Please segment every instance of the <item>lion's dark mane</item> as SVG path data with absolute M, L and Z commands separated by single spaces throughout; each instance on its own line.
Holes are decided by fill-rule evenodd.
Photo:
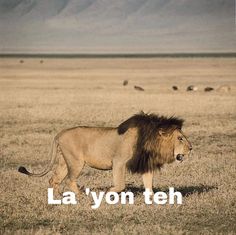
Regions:
M 181 130 L 184 120 L 174 117 L 170 117 L 160 116 L 153 114 L 146 114 L 142 112 L 138 114 L 136 114 L 125 121 L 118 126 L 117 130 L 119 135 L 123 134 L 130 128 L 138 128 L 138 136 L 135 151 L 134 149 L 134 154 L 131 159 L 127 163 L 127 168 L 133 173 L 141 173 L 141 174 L 152 171 L 161 167 L 162 165 L 161 161 L 158 161 L 158 158 L 160 158 L 160 152 L 158 152 L 156 148 L 156 144 L 159 137 L 160 139 L 159 131 L 167 132 L 171 130 L 177 129 Z M 149 148 L 144 146 L 154 146 Z

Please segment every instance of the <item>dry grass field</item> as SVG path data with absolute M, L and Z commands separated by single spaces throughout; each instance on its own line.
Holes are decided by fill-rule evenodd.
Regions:
M 0 202 L 0 234 L 167 234 L 236 234 L 236 158 L 235 154 L 236 138 L 236 58 L 178 58 L 134 59 L 45 59 L 40 64 L 40 59 L 23 58 L 24 63 L 20 63 L 19 57 L 9 59 L 0 59 Z M 24 165 L 37 172 L 41 171 L 48 163 L 51 142 L 56 133 L 63 129 L 79 125 L 94 126 L 116 126 L 131 115 L 141 110 L 166 115 L 175 115 L 186 119 L 184 131 L 192 143 L 194 151 L 190 159 L 180 164 L 166 165 L 162 171 L 155 174 L 154 191 L 167 191 L 170 186 L 183 193 L 183 205 L 146 205 L 143 200 L 143 189 L 141 177 L 128 174 L 126 187 L 135 194 L 135 205 L 108 205 L 104 201 L 99 209 L 92 210 L 90 200 L 83 196 L 78 205 L 47 205 L 48 182 L 51 173 L 41 178 L 31 178 L 17 172 L 18 166 Z M 100 171 L 85 167 L 78 181 L 79 186 L 87 187 L 97 192 L 106 190 L 112 183 L 112 171 Z M 230 85 L 231 92 L 203 92 L 206 85 L 215 88 L 221 85 Z M 195 85 L 200 89 L 196 92 L 186 92 L 187 85 Z M 135 85 L 143 87 L 145 91 L 134 90 Z M 172 91 L 172 85 L 179 86 L 179 91 Z M 126 78 L 130 83 L 126 86 L 121 85 Z

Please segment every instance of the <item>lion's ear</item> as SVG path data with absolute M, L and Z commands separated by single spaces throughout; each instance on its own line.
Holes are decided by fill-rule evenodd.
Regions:
M 172 132 L 171 132 L 168 130 L 160 129 L 158 132 L 159 136 L 163 138 L 164 139 L 165 138 L 169 138 L 169 137 Z
M 159 135 L 161 136 L 166 135 L 166 132 L 162 129 L 161 128 L 158 132 Z

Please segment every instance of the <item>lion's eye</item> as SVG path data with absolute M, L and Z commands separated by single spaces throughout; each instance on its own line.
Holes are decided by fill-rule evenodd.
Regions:
M 178 140 L 183 141 L 183 139 L 180 135 L 178 138 Z

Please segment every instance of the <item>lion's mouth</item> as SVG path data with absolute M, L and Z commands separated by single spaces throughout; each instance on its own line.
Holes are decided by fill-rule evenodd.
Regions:
M 184 154 L 177 154 L 176 159 L 178 161 L 182 162 L 184 159 Z

